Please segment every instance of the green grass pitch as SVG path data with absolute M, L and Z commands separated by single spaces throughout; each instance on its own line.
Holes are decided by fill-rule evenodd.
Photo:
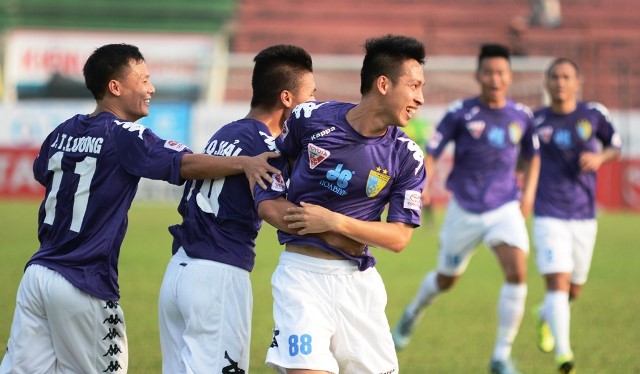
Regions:
M 640 214 L 602 212 L 599 217 L 599 233 L 589 280 L 580 299 L 572 306 L 572 341 L 579 373 L 640 373 L 638 350 L 640 346 L 640 297 L 637 290 L 640 285 Z M 402 374 L 435 373 L 485 373 L 493 346 L 496 326 L 496 302 L 502 279 L 501 271 L 490 251 L 481 246 L 472 260 L 469 269 L 454 289 L 443 295 L 429 308 L 410 345 L 398 354 Z M 159 288 L 170 253 L 171 238 L 166 227 L 179 221 L 175 205 L 135 203 L 130 213 L 129 231 L 125 239 L 120 258 L 121 305 L 125 311 L 130 350 L 130 373 L 160 373 L 161 361 L 157 322 L 157 298 Z M 15 304 L 15 296 L 25 263 L 37 248 L 36 225 L 38 202 L 10 202 L 0 202 L 0 226 L 2 230 L 0 273 L 0 353 L 5 351 Z M 385 282 L 388 294 L 387 315 L 392 326 L 416 291 L 426 271 L 434 267 L 436 255 L 438 229 L 442 221 L 442 211 L 436 211 L 433 220 L 416 229 L 409 247 L 399 254 L 373 249 L 378 261 L 378 268 Z M 254 300 L 251 373 L 271 373 L 264 365 L 265 352 L 271 340 L 271 302 L 270 277 L 281 249 L 277 243 L 274 230 L 266 223 L 257 241 L 257 264 L 252 276 Z M 538 352 L 534 344 L 535 330 L 528 310 L 543 299 L 543 284 L 530 255 L 529 265 L 527 311 L 513 349 L 513 356 L 523 373 L 553 373 L 555 369 L 552 356 Z

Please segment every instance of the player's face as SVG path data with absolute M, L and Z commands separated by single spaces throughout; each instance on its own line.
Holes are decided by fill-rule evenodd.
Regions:
M 561 103 L 571 101 L 575 101 L 578 92 L 580 88 L 580 84 L 576 69 L 569 63 L 559 63 L 552 68 L 547 77 L 546 87 L 553 103 Z
M 411 59 L 403 62 L 402 67 L 402 72 L 395 83 L 391 83 L 390 89 L 386 95 L 388 102 L 388 106 L 392 112 L 392 117 L 389 123 L 400 127 L 405 127 L 410 119 L 415 115 L 419 107 L 424 104 L 423 88 L 425 84 L 425 80 L 423 67 L 418 61 Z
M 315 100 L 315 96 L 316 88 L 314 77 L 312 72 L 305 72 L 301 77 L 298 83 L 297 90 L 293 92 L 292 101 L 292 105 L 287 109 L 286 118 L 290 115 L 292 110 L 298 105 L 302 103 Z
M 131 121 L 135 121 L 148 115 L 151 97 L 155 93 L 155 89 L 149 79 L 150 75 L 147 67 L 144 62 L 139 62 L 131 61 L 128 71 L 123 79 L 119 80 L 121 87 L 121 93 L 120 100 L 124 117 L 122 118 Z
M 512 71 L 508 60 L 502 57 L 491 57 L 484 58 L 480 64 L 476 73 L 476 78 L 481 87 L 481 98 L 483 102 L 491 107 L 495 106 L 500 107 L 505 104 L 507 92 L 512 80 Z

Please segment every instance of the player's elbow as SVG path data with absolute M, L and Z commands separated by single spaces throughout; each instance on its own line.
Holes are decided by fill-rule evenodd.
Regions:
M 408 245 L 411 239 L 412 235 L 412 231 L 399 230 L 393 241 L 387 246 L 389 250 L 395 253 L 399 253 L 405 249 Z

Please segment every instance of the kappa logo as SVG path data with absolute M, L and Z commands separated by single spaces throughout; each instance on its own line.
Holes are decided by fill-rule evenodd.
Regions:
M 245 370 L 241 369 L 238 364 L 238 362 L 233 360 L 230 356 L 226 350 L 224 356 L 224 357 L 229 363 L 229 365 L 222 368 L 222 373 L 225 374 L 244 374 Z
M 314 169 L 316 167 L 330 156 L 330 152 L 329 151 L 315 145 L 309 142 L 308 146 L 309 164 L 311 169 Z
M 114 123 L 119 126 L 123 126 L 121 127 L 131 132 L 138 132 L 138 138 L 143 139 L 142 135 L 146 128 L 145 126 L 140 124 L 129 122 L 125 122 L 117 120 L 114 120 Z

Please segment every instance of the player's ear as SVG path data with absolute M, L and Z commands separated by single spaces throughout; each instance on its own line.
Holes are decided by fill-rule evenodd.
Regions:
M 117 80 L 113 79 L 108 82 L 107 87 L 108 91 L 114 96 L 120 96 L 121 94 L 121 87 L 120 83 Z
M 293 96 L 291 92 L 287 90 L 283 90 L 280 95 L 280 99 L 282 103 L 286 108 L 290 108 L 293 104 Z
M 382 95 L 386 95 L 390 87 L 391 82 L 389 78 L 384 75 L 382 75 L 377 78 L 375 83 L 377 89 Z

